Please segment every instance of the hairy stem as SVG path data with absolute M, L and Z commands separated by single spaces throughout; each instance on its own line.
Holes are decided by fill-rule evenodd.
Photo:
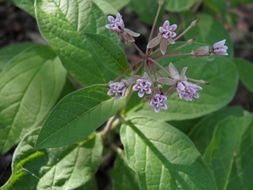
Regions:
M 158 59 L 167 57 L 178 56 L 185 56 L 192 55 L 192 53 L 180 53 L 176 54 L 166 54 L 168 55 L 164 54 L 166 55 L 161 55 L 154 58 L 155 60 Z

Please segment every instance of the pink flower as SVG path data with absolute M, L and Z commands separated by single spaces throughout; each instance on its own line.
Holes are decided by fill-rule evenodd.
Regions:
M 222 41 L 217 42 L 213 44 L 213 53 L 217 55 L 228 55 L 227 50 L 228 48 L 225 44 L 226 40 L 222 40 Z
M 166 110 L 168 108 L 166 103 L 165 103 L 167 99 L 167 97 L 163 95 L 159 94 L 156 94 L 152 96 L 150 101 L 150 105 L 153 107 L 155 112 L 159 112 L 160 110 L 161 109 Z
M 108 29 L 112 30 L 112 31 L 120 33 L 124 32 L 125 27 L 124 22 L 120 13 L 117 13 L 116 17 L 114 17 L 110 15 L 107 17 L 109 22 L 111 23 L 109 25 L 108 23 L 105 27 Z
M 143 97 L 146 94 L 151 94 L 152 91 L 151 86 L 152 88 L 152 83 L 147 80 L 143 79 L 138 79 L 137 82 L 138 83 L 134 85 L 133 88 L 134 91 L 138 91 L 138 95 L 139 97 Z
M 199 86 L 190 82 L 186 81 L 179 81 L 176 86 L 176 90 L 179 96 L 179 98 L 184 99 L 187 101 L 192 101 L 194 99 L 198 99 L 199 97 L 199 95 L 197 91 L 202 90 L 202 87 Z
M 163 25 L 164 26 L 159 27 L 159 31 L 161 36 L 166 39 L 171 38 L 172 38 L 176 37 L 176 33 L 174 32 L 177 28 L 177 25 L 176 24 L 170 25 L 170 22 L 167 20 L 166 20 Z
M 126 83 L 124 82 L 110 82 L 109 84 L 109 88 L 110 88 L 108 92 L 106 93 L 110 96 L 113 96 L 114 94 L 115 98 L 115 99 L 119 99 L 120 97 L 125 96 L 125 95 L 127 88 Z

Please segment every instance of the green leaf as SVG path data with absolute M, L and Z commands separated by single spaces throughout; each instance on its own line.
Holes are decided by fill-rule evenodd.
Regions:
M 118 13 L 117 9 L 116 9 L 109 3 L 105 0 L 93 0 L 96 5 L 106 14 L 112 14 L 116 15 Z
M 252 76 L 253 70 L 253 65 L 252 63 L 242 59 L 235 59 L 235 61 L 238 71 L 239 71 L 240 79 L 242 82 L 246 87 L 249 91 L 253 93 L 253 74 Z
M 218 14 L 219 15 L 221 19 L 225 20 L 227 15 L 227 1 L 225 0 L 204 0 L 204 5 L 208 7 L 213 13 L 214 11 L 214 14 Z
M 3 69 L 12 58 L 15 57 L 15 56 L 23 51 L 24 51 L 28 48 L 35 46 L 37 44 L 31 43 L 18 43 L 20 44 L 11 45 L 0 49 L 0 73 Z
M 37 45 L 26 50 L 11 59 L 11 60 L 1 73 L 0 78 L 0 152 L 4 153 L 17 143 L 24 134 L 32 128 L 41 125 L 45 117 L 57 100 L 61 92 L 65 82 L 66 72 L 57 56 L 46 46 Z
M 85 184 L 91 180 L 99 165 L 101 160 L 103 148 L 100 136 L 94 134 L 78 144 L 57 148 L 35 151 L 34 146 L 38 134 L 38 130 L 36 130 L 26 136 L 18 146 L 14 154 L 12 166 L 12 175 L 6 184 L 0 190 L 13 190 L 17 189 L 22 190 L 33 190 L 35 189 L 40 190 L 63 189 L 75 189 Z
M 95 178 L 94 177 L 84 185 L 74 190 L 97 190 L 98 189 Z
M 141 118 L 137 118 L 131 121 L 127 121 L 121 130 L 121 138 L 130 167 L 137 173 L 139 181 L 140 188 L 146 190 L 153 189 L 157 190 L 168 189 L 207 190 L 215 190 L 216 186 L 212 176 L 202 159 L 200 154 L 189 139 L 180 131 L 168 124 L 160 121 Z
M 126 162 L 121 157 L 117 157 L 117 158 L 114 164 L 113 169 L 111 173 L 112 181 L 112 190 L 130 190 L 130 189 L 134 190 L 138 190 L 139 188 L 136 177 L 135 173 L 128 167 Z
M 245 132 L 242 138 L 240 146 L 238 150 L 234 155 L 234 159 L 235 159 L 231 175 L 230 176 L 228 187 L 229 190 L 236 190 L 240 189 L 247 190 L 251 190 L 253 186 L 253 180 L 252 182 L 253 174 L 253 161 L 252 157 L 253 153 L 253 123 L 251 123 L 251 124 Z
M 115 9 L 119 10 L 123 8 L 125 6 L 131 1 L 129 0 L 104 0 L 106 1 L 112 5 Z
M 16 6 L 22 9 L 28 13 L 33 16 L 35 16 L 34 5 L 35 0 L 11 0 Z
M 196 79 L 201 79 L 206 81 L 210 83 L 209 85 L 200 85 L 204 88 L 200 93 L 200 98 L 191 102 L 186 101 L 178 98 L 176 91 L 169 97 L 167 102 L 168 110 L 159 112 L 154 114 L 152 107 L 150 106 L 148 102 L 137 112 L 131 113 L 131 115 L 136 115 L 154 118 L 162 120 L 183 120 L 195 118 L 208 114 L 219 109 L 223 107 L 231 101 L 236 91 L 238 82 L 238 76 L 237 71 L 235 66 L 229 58 L 219 56 L 213 56 L 206 58 L 194 58 L 190 57 L 183 59 L 178 60 L 175 64 L 176 68 L 180 70 L 185 66 L 189 67 L 187 74 L 188 77 Z M 166 58 L 160 61 L 167 66 L 171 60 L 170 58 Z
M 249 125 L 251 121 L 252 117 L 249 113 L 245 112 L 243 117 L 239 117 L 231 116 L 218 123 L 215 129 L 213 137 L 210 143 L 205 152 L 204 157 L 205 160 L 212 170 L 214 172 L 218 188 L 219 189 L 227 189 L 228 182 L 232 167 L 234 154 L 238 149 L 240 144 L 241 138 L 243 134 Z
M 37 147 L 56 147 L 73 143 L 81 140 L 85 138 L 89 135 L 99 127 L 110 117 L 115 114 L 124 103 L 124 99 L 115 100 L 106 94 L 108 89 L 103 86 L 92 86 L 76 91 L 64 97 L 53 110 L 47 119 L 42 129 L 38 138 Z
M 185 38 L 188 39 L 195 38 L 197 42 L 202 42 L 207 44 L 211 46 L 216 42 L 226 39 L 226 44 L 229 48 L 228 51 L 229 57 L 233 57 L 233 43 L 230 38 L 229 34 L 227 30 L 225 30 L 224 25 L 215 20 L 213 17 L 207 14 L 199 14 L 198 17 L 200 20 L 200 22 L 188 32 L 185 34 Z
M 191 7 L 193 7 L 191 6 L 199 0 L 165 0 L 166 3 L 165 8 L 166 9 L 169 11 L 174 12 L 178 12 L 186 10 L 190 8 Z
M 44 0 L 36 0 L 36 15 L 40 30 L 45 38 L 61 58 L 65 67 L 74 78 L 80 83 L 85 86 L 88 85 L 106 83 L 114 78 L 128 66 L 128 64 L 124 54 L 118 44 L 114 33 L 105 28 L 106 21 L 106 17 L 91 0 L 69 1 L 71 0 L 54 0 L 50 1 Z M 69 8 L 65 5 L 69 4 Z
M 131 0 L 130 2 L 130 6 L 133 10 L 133 11 L 137 13 L 138 17 L 145 22 L 149 24 L 152 24 L 154 21 L 158 7 L 158 1 L 156 0 Z M 161 13 L 160 15 L 162 15 Z
M 242 116 L 243 110 L 241 107 L 227 107 L 206 116 L 202 119 L 195 125 L 193 126 L 191 131 L 189 132 L 189 136 L 192 141 L 193 141 L 197 148 L 203 154 L 209 144 L 213 136 L 216 124 L 230 116 Z

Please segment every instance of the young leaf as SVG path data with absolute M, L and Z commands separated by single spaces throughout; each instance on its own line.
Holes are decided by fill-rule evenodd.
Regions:
M 34 43 L 18 43 L 20 44 L 11 45 L 0 49 L 0 73 L 3 69 L 11 59 L 15 57 L 15 56 L 23 51 L 24 51 L 28 48 L 35 46 L 37 45 Z
M 57 100 L 65 83 L 66 72 L 59 60 L 49 47 L 45 46 L 37 45 L 38 46 L 27 49 L 11 59 L 11 60 L 1 73 L 0 78 L 0 152 L 4 153 L 17 143 L 24 134 L 32 128 L 41 124 L 48 113 Z
M 37 147 L 58 147 L 64 145 L 70 144 L 82 140 L 88 136 L 99 127 L 110 117 L 116 113 L 124 103 L 124 98 L 116 101 L 106 94 L 108 89 L 103 86 L 91 86 L 86 88 L 76 91 L 64 97 L 53 110 L 47 119 L 39 135 L 37 143 Z
M 54 0 L 50 1 L 44 0 L 36 0 L 36 15 L 40 30 L 45 38 L 60 57 L 65 67 L 74 78 L 84 86 L 88 85 L 106 83 L 113 79 L 128 66 L 128 64 L 124 54 L 118 44 L 114 33 L 105 28 L 106 21 L 106 17 L 98 7 L 94 4 L 92 0 L 71 1 L 69 0 Z M 71 8 L 66 7 L 67 4 L 71 4 Z M 93 50 L 98 47 L 98 52 Z
M 40 190 L 63 189 L 74 189 L 90 182 L 100 163 L 103 149 L 102 142 L 100 136 L 93 134 L 85 140 L 77 144 L 63 147 L 36 151 L 34 147 L 38 133 L 38 129 L 28 134 L 21 142 L 18 146 L 14 154 L 12 166 L 12 175 L 6 184 L 0 189 L 5 190 L 19 189 L 20 190 L 32 190 L 36 189 Z
M 204 154 L 204 158 L 207 163 L 210 167 L 214 173 L 217 183 L 218 189 L 227 189 L 228 182 L 232 167 L 234 154 L 238 149 L 243 134 L 249 125 L 251 121 L 252 117 L 249 113 L 245 112 L 243 117 L 239 117 L 231 116 L 218 123 L 214 132 L 213 138 L 212 139 Z
M 189 139 L 180 131 L 168 124 L 160 121 L 141 118 L 137 118 L 127 122 L 123 126 L 120 132 L 125 151 L 130 167 L 137 173 L 139 182 L 140 189 L 146 189 L 144 190 L 154 189 L 158 190 L 167 189 L 208 190 L 215 190 L 216 186 L 212 176 L 202 159 L 200 154 Z
M 200 98 L 191 102 L 183 100 L 179 98 L 175 91 L 167 100 L 168 110 L 164 111 L 154 114 L 152 109 L 148 103 L 144 104 L 143 108 L 136 112 L 130 114 L 136 116 L 136 115 L 154 118 L 162 120 L 182 120 L 196 118 L 212 112 L 217 110 L 223 107 L 231 101 L 236 91 L 238 82 L 238 76 L 236 68 L 232 61 L 228 58 L 221 57 L 214 56 L 216 57 L 202 58 L 198 58 L 190 57 L 183 59 L 178 60 L 175 64 L 178 70 L 180 70 L 187 65 L 189 69 L 186 75 L 192 78 L 201 79 L 205 81 L 209 82 L 209 85 L 200 85 L 204 88 L 200 93 Z M 170 63 L 170 58 L 164 58 L 162 61 L 164 66 Z
M 186 39 L 190 39 L 195 38 L 197 42 L 202 42 L 206 44 L 211 46 L 216 42 L 226 39 L 226 45 L 229 47 L 228 51 L 229 57 L 233 57 L 233 43 L 230 38 L 228 31 L 224 28 L 224 25 L 215 20 L 213 17 L 207 14 L 199 14 L 198 17 L 200 20 L 200 22 L 188 32 L 185 35 Z
M 253 161 L 252 157 L 253 153 L 253 123 L 251 123 L 247 130 L 245 132 L 242 138 L 239 149 L 238 150 L 234 155 L 234 162 L 232 171 L 229 180 L 228 189 L 231 190 L 239 190 L 237 189 L 251 190 L 253 186 L 253 180 L 252 182 L 253 174 Z
M 134 190 L 138 190 L 139 188 L 136 177 L 136 175 L 127 165 L 127 164 L 121 157 L 117 157 L 116 161 L 115 161 L 113 169 L 111 173 L 112 179 L 112 190 L 126 190 L 130 189 Z
M 198 1 L 199 0 L 165 0 L 166 3 L 165 8 L 167 10 L 171 12 L 178 12 L 183 11 L 189 9 L 192 5 Z
M 242 116 L 243 112 L 243 109 L 240 107 L 227 107 L 206 116 L 202 119 L 194 126 L 193 126 L 191 131 L 189 132 L 189 136 L 190 138 L 194 143 L 198 150 L 202 153 L 204 153 L 204 152 L 210 143 L 211 139 L 212 139 L 216 124 L 230 116 Z
M 239 71 L 240 79 L 242 82 L 246 87 L 249 91 L 253 93 L 253 74 L 252 76 L 253 70 L 253 65 L 252 63 L 242 59 L 235 59 L 235 61 L 238 71 Z

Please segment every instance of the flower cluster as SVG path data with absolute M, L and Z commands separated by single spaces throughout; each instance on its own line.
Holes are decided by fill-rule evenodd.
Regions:
M 153 108 L 155 112 L 168 109 L 166 102 L 168 98 L 173 92 L 177 93 L 179 98 L 188 101 L 192 101 L 200 97 L 199 92 L 204 89 L 197 84 L 209 84 L 206 81 L 193 79 L 186 76 L 186 73 L 189 67 L 185 67 L 179 72 L 173 63 L 169 63 L 167 68 L 156 61 L 160 58 L 171 56 L 196 56 L 194 57 L 209 56 L 210 54 L 221 55 L 228 55 L 227 50 L 228 48 L 225 44 L 226 40 L 224 40 L 214 43 L 212 47 L 206 46 L 199 47 L 191 52 L 175 54 L 169 54 L 193 43 L 193 40 L 189 40 L 184 44 L 170 51 L 166 52 L 168 46 L 175 43 L 184 33 L 197 24 L 198 20 L 193 21 L 189 27 L 179 35 L 175 32 L 177 28 L 176 24 L 169 25 L 171 24 L 167 19 L 159 29 L 157 36 L 150 40 L 148 44 L 146 53 L 142 52 L 135 43 L 134 38 L 139 36 L 139 34 L 134 32 L 129 29 L 125 28 L 125 25 L 121 15 L 118 13 L 116 17 L 108 16 L 108 21 L 111 23 L 106 25 L 106 28 L 114 32 L 118 33 L 124 42 L 131 42 L 141 56 L 138 60 L 134 62 L 113 81 L 109 82 L 108 86 L 109 88 L 108 95 L 113 96 L 117 99 L 127 95 L 130 90 L 137 92 L 139 97 L 149 101 L 149 103 Z M 121 79 L 129 70 L 133 70 L 132 76 Z M 160 50 L 161 55 L 157 55 Z M 150 38 L 153 35 L 151 31 Z M 155 49 L 158 45 L 159 47 Z

